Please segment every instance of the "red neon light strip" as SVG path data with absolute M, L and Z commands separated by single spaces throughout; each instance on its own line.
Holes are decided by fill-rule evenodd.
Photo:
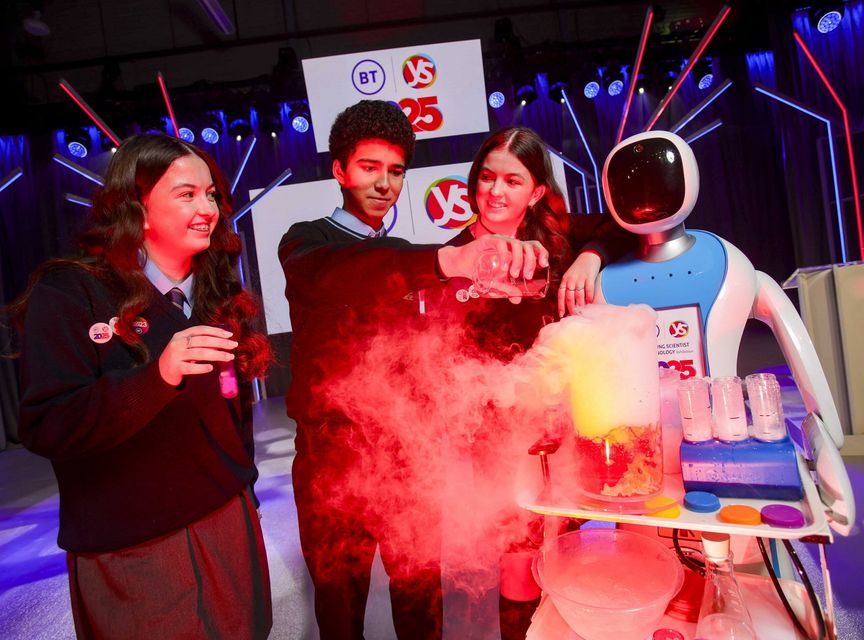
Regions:
M 852 142 L 851 132 L 848 117 L 847 109 L 825 74 L 797 31 L 793 32 L 796 41 L 826 87 L 841 111 L 846 139 L 847 150 L 850 166 L 859 245 L 859 257 L 864 260 L 864 231 L 862 231 L 862 216 L 860 200 Z
M 675 83 L 672 88 L 667 94 L 652 116 L 645 128 L 644 131 L 650 131 L 656 123 L 692 69 L 698 61 L 704 51 L 731 10 L 728 5 L 724 5 L 701 41 L 685 67 L 679 75 Z
M 616 145 L 622 140 L 625 127 L 631 105 L 633 94 L 643 58 L 653 18 L 653 10 L 650 6 L 647 10 L 636 58 L 632 67 L 629 87 L 616 138 Z
M 120 143 L 118 137 L 73 88 L 63 78 L 59 82 L 60 88 L 75 102 L 96 125 L 112 142 L 117 147 Z
M 163 75 L 159 72 L 157 72 L 157 81 L 159 85 L 174 131 L 175 137 L 179 138 L 179 131 L 171 102 L 168 94 Z

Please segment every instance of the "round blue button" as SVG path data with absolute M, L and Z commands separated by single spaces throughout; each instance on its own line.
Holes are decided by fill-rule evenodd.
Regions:
M 687 509 L 695 512 L 706 513 L 714 512 L 719 510 L 721 505 L 718 497 L 711 493 L 700 491 L 691 491 L 684 494 L 684 505 Z

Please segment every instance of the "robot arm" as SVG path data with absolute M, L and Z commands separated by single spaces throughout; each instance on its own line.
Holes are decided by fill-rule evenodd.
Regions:
M 752 311 L 752 316 L 768 325 L 771 329 L 789 366 L 803 399 L 806 410 L 819 416 L 832 440 L 838 449 L 843 446 L 844 437 L 838 414 L 824 373 L 815 350 L 804 325 L 793 304 L 775 281 L 765 274 L 757 271 L 757 290 Z
M 842 535 L 849 535 L 855 519 L 855 504 L 850 481 L 839 452 L 844 440 L 838 414 L 819 360 L 802 320 L 791 302 L 776 282 L 765 274 L 757 271 L 757 294 L 753 307 L 753 317 L 769 325 L 778 342 L 795 379 L 808 413 L 802 425 L 809 449 L 807 453 L 820 495 L 833 529 Z

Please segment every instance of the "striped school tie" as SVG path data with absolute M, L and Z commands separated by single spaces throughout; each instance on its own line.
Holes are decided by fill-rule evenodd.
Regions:
M 173 304 L 182 312 L 184 308 L 184 304 L 186 301 L 186 297 L 182 290 L 176 287 L 175 287 L 168 291 L 165 295 L 170 301 Z

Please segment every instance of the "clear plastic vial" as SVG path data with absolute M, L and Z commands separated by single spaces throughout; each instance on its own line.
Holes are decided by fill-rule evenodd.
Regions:
M 707 378 L 689 378 L 679 382 L 677 388 L 681 425 L 684 439 L 689 442 L 703 442 L 712 440 L 712 419 L 709 395 L 709 388 Z
M 752 622 L 735 578 L 731 552 L 729 550 L 729 534 L 703 532 L 702 543 L 705 555 L 706 577 L 705 588 L 694 640 L 756 640 Z
M 775 375 L 768 373 L 749 374 L 745 379 L 746 386 L 753 423 L 753 437 L 759 440 L 769 442 L 782 440 L 787 436 L 781 398 L 780 387 Z
M 734 376 L 714 378 L 711 383 L 711 396 L 714 414 L 715 438 L 727 442 L 732 442 L 746 440 L 748 436 L 747 422 L 743 396 L 743 390 L 740 377 Z

